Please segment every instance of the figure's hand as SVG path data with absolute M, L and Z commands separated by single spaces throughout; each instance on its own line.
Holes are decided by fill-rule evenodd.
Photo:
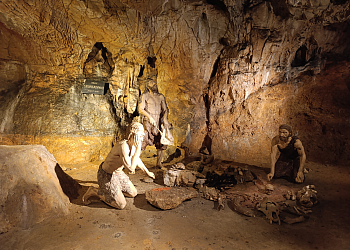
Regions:
M 295 180 L 297 183 L 301 183 L 304 182 L 304 175 L 302 171 L 299 171 L 297 174 L 297 176 Z
M 147 172 L 148 176 L 154 179 L 155 179 L 155 174 L 152 172 L 148 172 L 148 174 Z
M 141 150 L 142 147 L 142 143 L 144 139 L 144 134 L 143 136 L 141 135 L 135 135 L 134 142 L 133 142 L 136 149 L 137 150 Z
M 151 117 L 149 117 L 149 120 L 152 125 L 155 126 L 157 125 L 155 120 Z
M 134 144 L 136 148 L 140 147 L 142 143 L 142 139 L 139 135 L 135 135 L 135 137 Z
M 269 173 L 267 176 L 268 181 L 271 181 L 274 175 L 275 174 Z
M 135 174 L 135 170 L 131 171 L 130 172 L 129 174 Z

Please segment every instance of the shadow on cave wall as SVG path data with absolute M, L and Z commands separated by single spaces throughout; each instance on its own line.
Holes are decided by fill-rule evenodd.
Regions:
M 320 48 L 319 48 L 316 40 L 312 37 L 311 37 L 301 46 L 300 46 L 296 52 L 293 60 L 291 64 L 292 67 L 297 67 L 304 66 L 309 63 L 315 61 L 319 61 L 320 55 Z
M 350 63 L 341 62 L 328 65 L 321 74 L 317 75 L 310 69 L 301 74 L 299 78 L 300 84 L 299 90 L 294 97 L 289 98 L 286 107 L 288 114 L 288 119 L 295 132 L 297 132 L 304 146 L 308 159 L 312 161 L 323 163 L 335 163 L 340 164 L 347 163 L 350 159 L 350 131 L 350 124 L 347 122 L 350 118 L 350 92 L 348 86 L 350 78 L 350 72 L 348 71 Z

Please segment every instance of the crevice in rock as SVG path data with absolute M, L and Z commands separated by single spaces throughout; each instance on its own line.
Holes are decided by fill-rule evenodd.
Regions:
M 212 140 L 208 133 L 204 138 L 202 145 L 199 151 L 201 153 L 207 155 L 209 154 L 210 156 L 212 153 L 212 148 L 211 150 L 212 144 Z
M 201 17 L 203 21 L 203 22 L 208 23 L 208 19 L 206 13 L 203 12 Z M 208 25 L 209 27 L 209 24 Z
M 216 75 L 218 68 L 218 67 L 220 60 L 220 55 L 216 60 L 213 66 L 213 68 L 210 78 L 214 77 Z
M 144 72 L 145 66 L 146 65 L 140 65 L 140 69 L 138 77 L 142 77 Z
M 5 132 L 7 133 L 12 132 L 13 126 L 13 119 L 15 111 L 16 108 L 24 94 L 26 89 L 26 86 L 24 85 L 26 81 L 22 80 L 23 81 L 18 82 L 18 86 L 24 86 L 20 89 L 16 95 L 14 95 L 10 92 L 3 96 L 11 97 L 14 96 L 14 98 L 6 104 L 5 104 L 7 108 L 6 109 L 4 113 L 4 115 L 1 122 L 0 123 L 0 133 L 4 133 Z M 5 103 L 6 101 L 1 100 Z
M 131 119 L 132 119 L 130 123 L 132 122 L 133 118 L 140 116 L 140 115 L 137 108 L 136 108 L 134 112 L 133 113 L 129 115 Z M 138 102 L 136 106 L 138 107 L 139 103 L 138 105 Z
M 228 10 L 227 7 L 223 1 L 219 0 L 207 0 L 206 3 L 212 5 L 215 9 L 220 10 L 228 11 L 226 10 Z
M 209 99 L 210 84 L 212 80 L 216 75 L 218 70 L 220 59 L 220 57 L 221 53 L 220 53 L 213 66 L 213 68 L 209 82 L 209 86 L 203 91 L 203 95 L 202 95 L 206 111 L 206 121 L 207 133 L 203 140 L 202 145 L 199 151 L 201 153 L 206 154 L 210 154 L 211 156 L 212 150 L 211 152 L 212 140 L 210 136 L 209 137 L 210 127 L 210 103 Z
M 344 4 L 349 0 L 331 0 L 330 2 L 334 5 L 340 5 Z
M 273 13 L 277 16 L 279 16 L 283 19 L 288 19 L 291 15 L 289 11 L 289 9 L 285 1 L 275 0 L 267 0 L 269 1 L 273 9 Z
M 303 45 L 296 51 L 295 56 L 293 60 L 291 65 L 292 67 L 296 67 L 305 66 L 307 63 L 306 54 L 307 56 L 307 47 L 304 45 Z
M 219 39 L 219 42 L 221 45 L 228 46 L 230 45 L 229 42 L 228 38 L 224 37 L 223 37 Z
M 206 124 L 208 128 L 209 125 L 209 117 L 210 111 L 209 96 L 208 92 L 207 92 L 203 94 L 203 100 L 205 105 L 206 111 Z
M 150 67 L 155 68 L 155 63 L 157 59 L 155 56 L 151 56 L 153 57 L 147 57 L 147 62 L 149 66 L 150 64 Z
M 111 112 L 116 122 L 119 123 L 121 120 L 122 119 L 115 114 L 117 113 L 116 106 L 118 104 L 116 104 L 113 96 L 110 91 L 110 89 L 107 89 L 106 98 L 107 102 L 108 102 L 112 112 Z

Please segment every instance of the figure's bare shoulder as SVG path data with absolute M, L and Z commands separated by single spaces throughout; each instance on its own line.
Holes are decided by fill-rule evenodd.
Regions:
M 164 104 L 165 106 L 166 104 L 166 100 L 164 95 L 160 93 L 158 93 L 158 100 L 160 100 L 160 102 Z
M 279 143 L 279 137 L 277 134 L 271 141 L 271 148 Z
M 302 143 L 300 139 L 296 139 L 295 144 L 294 142 L 294 147 L 298 149 L 304 148 L 303 147 Z
M 123 152 L 127 151 L 129 148 L 128 143 L 127 145 L 127 140 L 122 140 L 118 142 L 116 142 L 118 143 L 114 146 L 117 147 L 117 150 Z
M 140 98 L 143 99 L 147 98 L 149 96 L 149 92 L 145 92 L 141 94 Z

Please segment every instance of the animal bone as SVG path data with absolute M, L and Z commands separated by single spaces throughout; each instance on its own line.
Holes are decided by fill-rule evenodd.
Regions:
M 266 218 L 270 221 L 270 224 L 272 224 L 272 222 L 278 222 L 279 226 L 281 222 L 280 221 L 279 214 L 280 210 L 278 204 L 267 199 L 269 198 L 265 197 L 257 206 L 257 209 L 265 214 Z
M 314 185 L 309 185 L 302 188 L 302 189 L 297 192 L 297 197 L 296 195 L 297 203 L 298 207 L 303 207 L 300 209 L 305 210 L 310 209 L 311 211 L 311 207 L 312 207 L 318 203 L 317 192 Z
M 231 204 L 232 204 L 233 209 L 239 213 L 250 217 L 255 217 L 255 216 L 252 211 L 252 210 L 245 207 L 240 204 L 240 203 L 244 198 L 242 196 L 238 196 L 233 199 Z
M 225 196 L 220 193 L 219 192 L 218 199 L 218 208 L 219 212 L 222 208 L 222 210 L 224 209 L 225 197 Z
M 265 192 L 268 196 L 269 195 L 274 191 L 274 188 L 272 184 L 266 184 L 265 187 Z

